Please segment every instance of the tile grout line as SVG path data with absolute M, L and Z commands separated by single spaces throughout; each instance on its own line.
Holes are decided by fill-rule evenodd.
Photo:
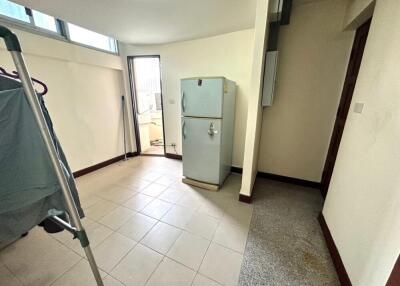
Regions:
M 122 256 L 118 261 L 110 270 L 111 271 L 102 270 L 105 272 L 109 275 L 112 276 L 111 273 L 126 256 L 140 243 L 130 238 L 129 239 L 131 240 L 135 242 L 136 242 L 135 245 L 128 250 L 125 255 Z M 125 238 L 127 237 L 121 234 L 120 235 L 125 237 Z M 118 233 L 116 232 L 114 231 L 114 233 Z
M 139 244 L 144 247 L 148 248 L 164 257 L 162 259 L 157 265 L 146 281 L 145 285 L 146 285 L 154 273 L 158 268 L 161 263 L 167 258 L 195 272 L 195 275 L 192 282 L 193 283 L 195 276 L 199 273 L 198 270 L 195 270 L 180 262 L 173 258 L 168 256 L 168 253 L 170 249 L 171 249 L 178 239 L 182 234 L 182 233 L 176 238 L 169 248 L 166 254 L 160 252 L 142 243 L 142 242 L 147 235 L 151 232 L 159 222 L 172 226 L 179 229 L 181 232 L 185 231 L 191 234 L 201 238 L 205 239 L 204 237 L 197 235 L 187 231 L 187 230 L 179 228 L 161 221 L 162 220 L 157 220 L 157 221 L 142 237 L 136 244 L 136 245 L 129 250 L 118 262 L 111 270 L 112 271 L 108 272 L 104 271 L 109 275 L 115 278 L 112 274 L 111 273 L 126 256 Z M 199 267 L 199 269 L 201 265 L 210 246 L 212 242 L 211 240 L 206 239 L 208 242 L 208 246 L 203 257 Z M 121 234 L 125 237 L 127 237 L 125 235 Z M 218 282 L 212 279 L 210 279 L 216 282 Z M 116 278 L 118 281 L 119 279 Z M 116 232 L 118 231 L 113 231 Z
M 156 196 L 149 196 L 153 199 L 139 210 L 130 208 L 126 206 L 116 202 L 110 201 L 111 202 L 121 207 L 127 208 L 135 212 L 135 215 L 140 214 L 153 219 L 157 221 L 154 224 L 142 237 L 133 248 L 128 251 L 126 255 L 121 258 L 114 268 L 124 259 L 129 252 L 139 244 L 145 247 L 149 246 L 147 246 L 141 243 L 144 239 L 160 222 L 175 228 L 181 231 L 184 231 L 202 238 L 206 239 L 209 243 L 206 251 L 203 257 L 199 267 L 200 268 L 203 263 L 205 257 L 211 245 L 211 243 L 215 243 L 225 248 L 235 252 L 241 255 L 244 254 L 235 250 L 213 241 L 215 237 L 217 229 L 221 225 L 223 221 L 223 217 L 226 215 L 225 211 L 225 207 L 221 207 L 224 216 L 220 217 L 213 216 L 205 212 L 200 212 L 201 207 L 205 205 L 205 202 L 200 202 L 198 207 L 196 208 L 195 213 L 207 216 L 214 219 L 218 222 L 216 228 L 213 233 L 210 239 L 204 237 L 196 234 L 186 229 L 186 227 L 182 228 L 161 220 L 171 211 L 174 206 L 177 206 L 189 209 L 187 206 L 179 205 L 179 200 L 186 195 L 184 193 L 179 199 L 174 202 L 168 201 L 161 198 L 162 194 L 166 192 L 169 189 L 181 191 L 187 194 L 186 190 L 170 187 L 175 183 L 179 181 L 169 184 L 162 192 Z M 156 199 L 160 200 L 169 204 L 171 204 L 170 208 L 159 218 L 155 218 L 144 213 L 142 211 L 150 204 Z M 151 249 L 163 256 L 163 258 L 149 277 L 145 284 L 147 284 L 150 279 L 161 263 L 167 258 L 191 270 L 191 268 L 167 256 L 167 254 L 163 254 L 149 247 L 150 250 Z M 129 198 L 130 199 L 139 194 L 148 196 L 147 194 L 142 193 L 142 191 L 149 187 L 153 183 L 157 184 L 156 179 L 144 188 L 135 189 L 136 194 Z M 191 283 L 193 285 L 196 275 L 200 274 L 199 269 L 195 271 L 195 275 Z M 213 281 L 219 284 L 220 283 L 204 274 L 201 274 Z M 168 252 L 176 242 L 177 238 L 171 245 L 167 251 Z M 100 221 L 95 220 L 94 221 L 102 225 L 103 225 Z M 113 232 L 118 233 L 118 229 L 116 230 L 112 229 Z M 130 189 L 127 185 L 122 187 Z M 107 215 L 100 217 L 100 220 Z M 109 200 L 100 197 L 102 199 L 109 201 Z M 110 273 L 107 274 L 114 278 Z M 99 197 L 98 195 L 95 194 L 93 195 Z M 246 237 L 246 244 L 247 240 L 248 235 Z
M 21 285 L 25 285 L 14 273 L 6 264 L 3 260 L 3 265 L 12 275 Z
M 140 243 L 145 237 L 157 224 L 156 222 L 142 237 L 139 241 L 136 241 L 131 238 L 124 235 L 116 231 L 114 231 L 114 232 L 119 234 L 123 236 L 136 242 L 136 244 L 123 256 L 122 257 L 112 268 L 108 274 L 111 275 L 111 273 L 125 257 L 139 244 L 146 246 Z
M 118 207 L 123 207 L 131 210 L 155 220 L 165 223 L 178 228 L 183 229 L 183 228 L 178 227 L 171 224 L 167 222 L 162 221 L 161 219 L 164 218 L 167 213 L 175 206 L 184 207 L 182 208 L 190 209 L 189 207 L 180 205 L 176 202 L 172 203 L 158 198 L 158 196 L 156 197 L 151 196 L 138 192 L 138 193 L 132 196 L 130 199 L 137 195 L 138 194 L 141 194 L 152 198 L 153 200 L 151 201 L 142 208 L 139 210 L 134 209 L 127 207 L 123 204 L 114 202 L 107 199 L 103 199 L 103 198 L 97 195 L 94 195 L 94 196 L 112 203 L 118 205 L 117 207 L 111 210 L 111 212 L 115 210 Z M 147 206 L 155 200 L 156 199 L 158 199 L 163 201 L 172 205 L 164 215 L 159 219 L 151 216 L 142 212 Z M 217 220 L 220 221 L 220 219 L 218 218 L 205 213 L 198 212 L 198 211 L 202 205 L 202 203 L 194 212 L 208 216 Z M 88 217 L 90 219 L 109 228 L 109 227 L 105 225 L 100 222 L 104 217 L 108 215 L 108 214 L 105 215 L 100 217 L 99 220 Z M 164 191 L 159 195 L 160 196 Z
M 93 246 L 93 244 L 88 244 L 91 246 L 92 251 L 98 246 L 101 244 L 115 232 L 115 231 L 108 227 L 94 220 L 93 221 L 93 222 L 110 230 L 111 230 L 111 233 L 108 235 L 95 246 Z M 49 234 L 50 237 L 55 240 L 59 243 L 66 247 L 69 251 L 70 250 L 82 258 L 86 259 L 86 256 L 83 256 L 77 251 L 70 246 L 61 241 Z M 87 228 L 88 227 L 84 226 L 84 229 L 87 230 Z M 76 239 L 74 238 L 70 239 L 73 241 Z M 88 237 L 89 239 L 89 243 L 90 243 L 90 237 Z M 80 249 L 84 250 L 83 249 L 82 246 Z M 65 229 L 64 231 L 66 231 Z
M 128 286 L 126 284 L 117 278 L 113 276 L 109 273 L 108 274 L 107 272 L 108 276 L 106 276 L 104 280 L 108 278 L 109 277 L 111 277 L 116 280 L 124 286 Z
M 145 285 L 147 285 L 153 275 L 159 267 L 164 260 L 166 256 L 163 256 L 163 257 L 157 265 L 153 270 L 149 276 L 146 280 L 144 284 Z
M 85 259 L 80 256 L 80 259 L 70 267 L 60 274 L 54 281 L 49 284 L 49 286 L 55 285 L 53 284 L 55 283 L 63 276 L 74 267 L 83 260 Z
M 240 254 L 243 255 L 243 253 L 229 247 L 223 245 L 223 244 L 213 241 L 216 232 L 215 230 L 211 239 L 206 238 L 200 235 L 194 233 L 190 231 L 185 228 L 171 224 L 162 220 L 169 211 L 175 206 L 183 207 L 184 208 L 189 209 L 188 207 L 177 204 L 177 202 L 173 203 L 166 201 L 162 200 L 172 205 L 164 215 L 159 219 L 151 216 L 147 214 L 140 212 L 147 206 L 156 199 L 163 200 L 158 198 L 163 193 L 167 190 L 165 190 L 156 197 L 150 196 L 139 192 L 131 197 L 132 198 L 138 194 L 146 195 L 154 199 L 148 203 L 140 210 L 135 210 L 118 203 L 105 199 L 103 199 L 118 205 L 120 207 L 124 207 L 136 212 L 134 215 L 138 213 L 145 216 L 158 221 L 153 226 L 149 231 L 159 222 L 164 223 L 168 225 L 198 236 L 206 239 L 228 249 Z M 212 216 L 206 213 L 204 213 L 197 211 L 205 204 L 200 204 L 198 208 L 194 212 L 210 217 L 217 220 L 218 224 L 217 229 L 222 222 L 223 218 L 225 215 L 219 218 Z M 99 221 L 93 219 L 96 222 L 110 229 L 109 227 L 101 222 L 102 217 L 103 219 L 106 215 L 99 218 Z M 113 232 L 117 232 L 122 226 L 117 229 L 118 230 L 111 229 Z M 128 238 L 133 239 L 131 238 L 120 233 L 122 235 Z M 247 233 L 246 240 L 247 245 L 247 239 L 248 235 Z M 232 224 L 235 226 L 239 226 L 240 225 Z M 145 236 L 149 233 L 146 232 Z M 111 211 L 113 211 L 117 208 L 115 208 Z M 247 227 L 247 228 L 249 232 L 249 227 Z M 98 196 L 97 194 L 93 196 Z M 104 198 L 99 197 L 102 199 Z
M 126 256 L 139 244 L 145 247 L 148 247 L 142 244 L 141 242 L 156 225 L 160 222 L 165 223 L 161 221 L 161 218 L 165 216 L 168 211 L 173 207 L 174 203 L 166 202 L 172 205 L 164 215 L 159 219 L 154 218 L 143 213 L 140 212 L 145 208 L 152 202 L 156 199 L 162 200 L 157 198 L 168 189 L 172 183 L 168 186 L 162 185 L 166 187 L 157 197 L 150 196 L 142 193 L 139 190 L 144 190 L 156 181 L 154 181 L 144 188 L 137 190 L 133 190 L 137 193 L 128 199 L 130 199 L 139 194 L 145 195 L 151 197 L 152 201 L 147 204 L 139 211 L 135 210 L 135 215 L 138 213 L 147 217 L 157 220 L 157 221 L 143 236 L 125 255 L 121 258 L 109 272 L 102 270 L 107 274 L 115 279 L 125 285 L 123 282 L 113 276 L 111 273 Z M 122 227 L 121 225 L 117 230 L 111 229 L 107 226 L 100 222 L 100 220 L 106 216 L 106 215 L 99 218 L 99 221 L 92 219 L 95 222 L 105 227 L 109 228 L 112 232 L 110 235 L 113 233 L 117 233 L 125 237 L 134 241 L 133 239 L 122 234 L 117 231 Z M 131 209 L 119 203 L 114 202 L 104 198 L 96 194 L 93 195 L 102 199 L 111 202 L 115 204 L 126 208 Z M 159 266 L 166 256 L 160 253 L 164 257 L 156 267 L 146 282 L 146 284 L 156 270 Z M 106 237 L 99 245 L 105 241 L 109 236 Z M 125 186 L 124 187 L 129 189 L 129 187 Z M 112 210 L 113 212 L 116 208 Z M 152 248 L 148 248 L 154 250 Z M 69 248 L 68 246 L 65 247 Z M 160 252 L 155 251 L 158 253 Z M 161 185 L 163 184 L 158 184 Z
M 213 281 L 218 282 L 211 278 L 199 272 L 201 266 L 203 262 L 207 252 L 209 248 L 213 242 L 223 247 L 233 251 L 241 255 L 244 255 L 237 251 L 220 244 L 213 241 L 217 229 L 221 222 L 222 221 L 218 220 L 218 225 L 212 236 L 211 240 L 198 235 L 191 232 L 185 229 L 180 228 L 157 219 L 149 217 L 158 221 L 144 234 L 140 240 L 136 242 L 135 246 L 132 247 L 115 265 L 110 271 L 108 271 L 101 269 L 104 272 L 115 279 L 119 281 L 123 284 L 119 279 L 113 276 L 111 272 L 115 269 L 122 260 L 139 244 L 152 250 L 158 253 L 163 256 L 162 262 L 165 258 L 165 257 L 193 271 L 193 269 L 169 256 L 158 251 L 141 243 L 144 239 L 155 227 L 159 222 L 166 224 L 170 226 L 178 229 L 181 231 L 185 231 L 193 235 L 206 239 L 209 243 L 206 251 L 203 257 L 198 270 L 195 271 L 195 275 L 200 274 L 205 276 Z M 69 249 L 80 256 L 81 259 L 75 264 L 68 269 L 58 277 L 56 279 L 52 284 L 53 284 L 78 263 L 83 260 L 87 260 L 78 253 L 76 251 L 50 235 L 49 236 Z M 104 225 L 100 222 L 93 220 L 94 222 L 107 228 L 113 232 L 102 240 L 96 247 L 103 243 L 104 241 L 114 233 L 117 233 L 125 237 L 134 241 L 133 239 L 122 234 L 118 232 L 118 229 L 116 230 L 111 229 L 108 226 Z M 172 247 L 178 238 L 178 236 L 169 248 L 168 252 Z M 161 262 L 160 262 L 149 278 L 150 278 Z M 148 215 L 137 212 L 148 217 Z M 192 282 L 193 284 L 194 278 Z
M 212 241 L 212 239 L 209 243 L 207 248 L 202 259 L 198 269 L 197 272 L 198 274 L 203 263 L 209 249 L 211 245 Z

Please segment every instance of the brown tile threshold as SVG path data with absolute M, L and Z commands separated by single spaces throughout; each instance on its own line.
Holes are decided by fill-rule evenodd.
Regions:
M 114 163 L 118 162 L 124 159 L 126 157 L 123 155 L 121 155 L 105 161 L 89 167 L 83 169 L 75 172 L 73 174 L 75 179 L 79 177 L 95 171 L 110 165 Z M 127 152 L 127 157 L 133 157 L 138 156 L 138 153 L 136 152 L 129 152 L 128 154 Z
M 251 196 L 247 196 L 242 194 L 239 194 L 239 201 L 244 203 L 251 204 L 252 202 L 252 194 Z
M 146 153 L 137 154 L 140 156 L 155 157 L 165 157 L 165 155 L 163 154 L 156 154 Z
M 182 160 L 182 155 L 170 153 L 165 153 L 165 157 L 167 158 L 179 160 Z
M 352 286 L 352 284 L 344 265 L 338 250 L 331 234 L 328 226 L 322 213 L 323 212 L 321 212 L 318 218 L 323 234 L 325 238 L 326 244 L 330 253 L 331 257 L 340 281 L 342 286 Z

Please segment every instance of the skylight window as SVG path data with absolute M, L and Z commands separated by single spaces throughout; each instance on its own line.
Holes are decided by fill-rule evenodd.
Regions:
M 30 29 L 34 28 L 35 32 L 45 32 L 46 35 L 58 37 L 65 40 L 83 45 L 87 47 L 91 47 L 113 53 L 118 53 L 117 41 L 115 39 L 70 23 L 67 23 L 54 17 L 36 10 L 31 9 L 7 0 L 0 0 L 0 20 L 6 21 L 6 25 L 11 22 L 16 24 L 18 28 Z
M 28 23 L 30 23 L 30 18 L 27 14 L 24 6 L 17 4 L 14 3 L 7 0 L 0 0 L 0 15 L 1 15 L 15 19 Z
M 53 17 L 46 14 L 42 13 L 38 11 L 32 10 L 32 15 L 34 22 L 35 26 L 45 29 L 55 32 L 58 32 L 57 27 L 56 19 Z
M 18 4 L 16 4 L 7 0 L 0 0 L 0 15 L 6 16 L 7 18 L 11 18 L 34 26 L 43 29 L 58 33 L 57 24 L 56 19 L 53 17 L 38 11 L 32 10 Z
M 70 23 L 68 23 L 68 28 L 69 34 L 71 41 L 80 43 L 100 49 L 116 53 L 117 49 L 116 40 L 110 37 L 100 34 L 78 26 Z

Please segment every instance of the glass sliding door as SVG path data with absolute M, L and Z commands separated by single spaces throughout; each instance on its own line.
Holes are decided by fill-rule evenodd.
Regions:
M 131 80 L 133 84 L 133 91 L 134 101 L 136 105 L 136 130 L 139 134 L 140 153 L 143 155 L 165 155 L 164 136 L 163 111 L 161 86 L 160 60 L 159 56 L 139 56 L 139 57 L 130 57 Z

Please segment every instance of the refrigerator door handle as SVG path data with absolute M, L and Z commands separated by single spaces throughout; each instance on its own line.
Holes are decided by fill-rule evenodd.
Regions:
M 185 94 L 186 93 L 182 92 L 181 100 L 182 112 L 185 112 L 185 106 L 186 108 L 185 103 Z
M 182 124 L 182 136 L 185 141 L 186 138 L 185 125 L 185 121 L 183 119 Z
M 211 136 L 215 136 L 213 135 L 218 134 L 218 132 L 216 129 L 215 131 L 214 124 L 215 123 L 211 122 L 208 130 L 208 134 Z

